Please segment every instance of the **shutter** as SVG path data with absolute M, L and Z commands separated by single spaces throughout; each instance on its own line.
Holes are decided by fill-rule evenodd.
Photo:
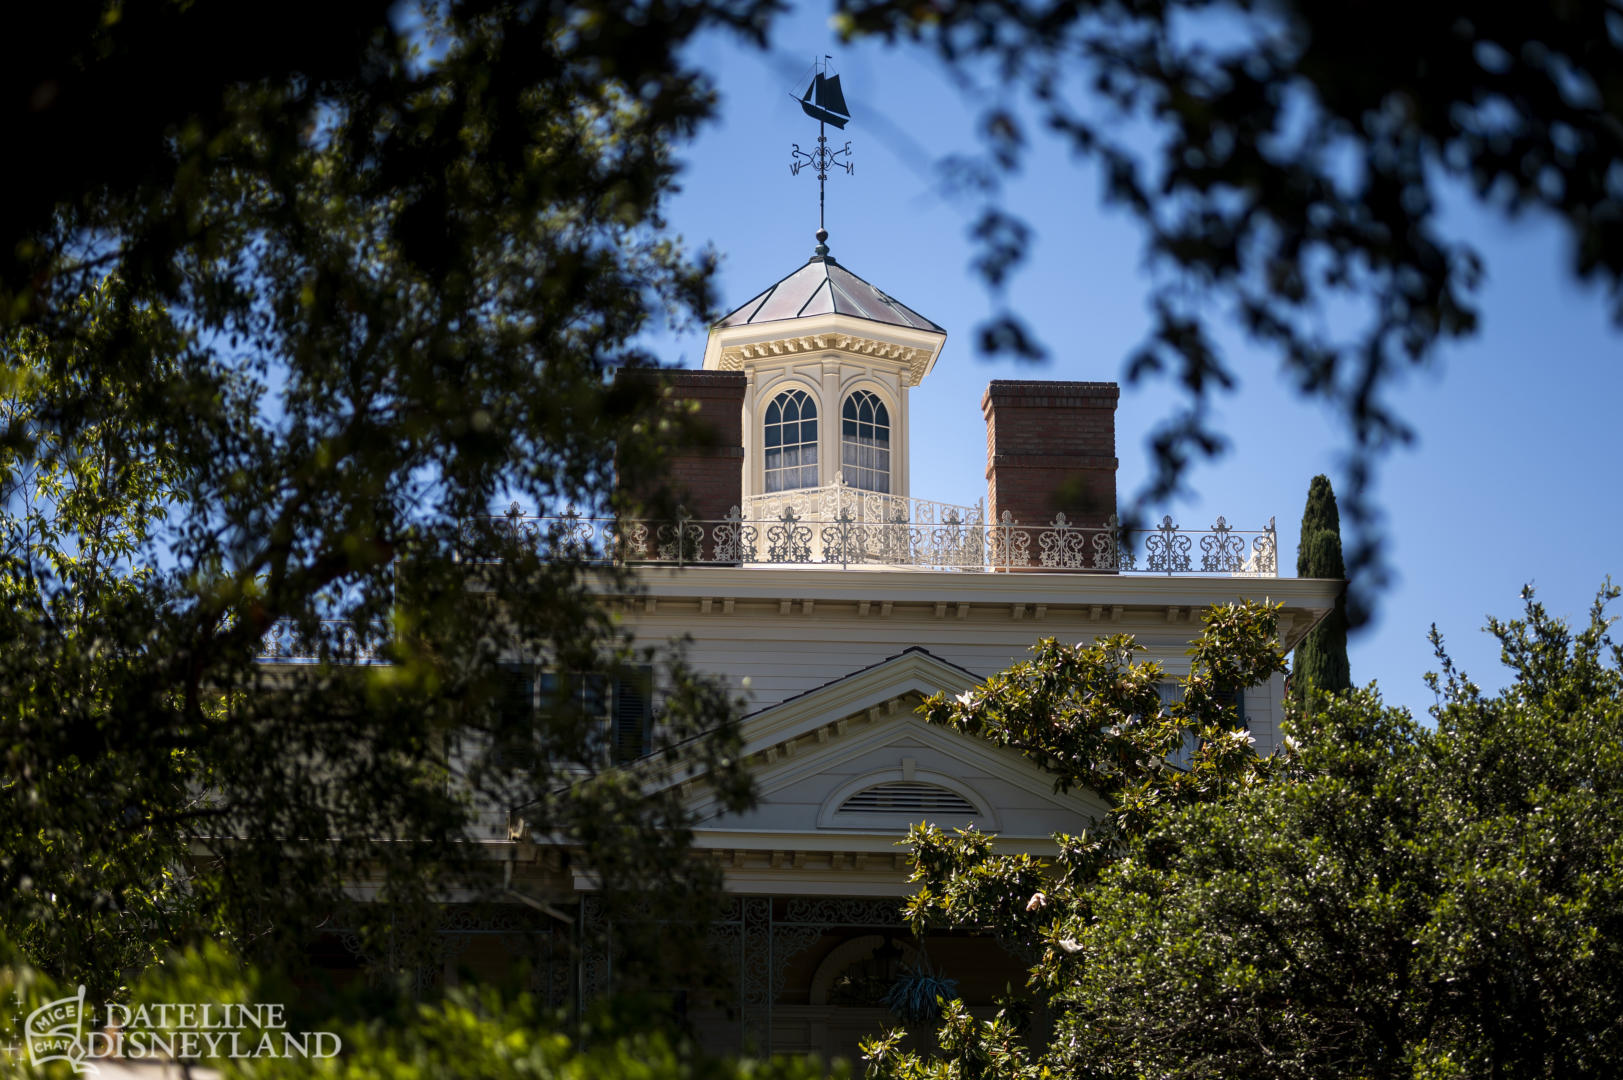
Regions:
M 633 760 L 647 753 L 651 723 L 651 700 L 648 692 L 651 675 L 650 669 L 638 669 L 638 674 L 617 679 L 614 686 L 611 741 L 614 760 L 621 762 Z
M 532 767 L 534 759 L 530 749 L 530 740 L 536 718 L 537 700 L 537 680 L 534 666 L 527 664 L 501 664 L 498 670 L 498 687 L 496 744 L 493 749 L 493 761 L 501 768 L 523 770 Z

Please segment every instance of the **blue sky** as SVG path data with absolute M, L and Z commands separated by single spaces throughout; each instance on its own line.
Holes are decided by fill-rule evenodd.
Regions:
M 1051 351 L 1040 367 L 977 357 L 973 330 L 993 311 L 993 300 L 971 270 L 967 230 L 975 208 L 942 197 L 936 160 L 947 153 L 975 151 L 976 110 L 922 52 L 879 45 L 841 46 L 826 27 L 826 8 L 811 4 L 779 21 L 770 54 L 719 36 L 698 42 L 692 56 L 717 80 L 721 113 L 684 152 L 683 192 L 670 205 L 668 225 L 694 247 L 712 245 L 722 257 L 719 285 L 724 309 L 741 303 L 806 260 L 815 242 L 818 185 L 809 171 L 790 177 L 790 143 L 815 144 L 816 128 L 792 98 L 815 56 L 831 52 L 854 117 L 838 141 L 851 140 L 856 173 L 829 178 L 828 221 L 832 254 L 850 269 L 945 327 L 951 335 L 934 372 L 912 397 L 912 495 L 968 504 L 984 495 L 984 429 L 978 401 L 992 378 L 1117 379 L 1148 324 L 1138 235 L 1128 220 L 1101 207 L 1091 169 L 1077 166 L 1057 145 L 1039 145 L 1006 195 L 1006 206 L 1037 226 L 1035 249 L 1006 296 Z M 1421 674 L 1435 668 L 1425 633 L 1436 622 L 1457 662 L 1487 688 L 1505 682 L 1495 642 L 1480 631 L 1486 615 L 1515 616 L 1521 587 L 1530 581 L 1553 611 L 1581 620 L 1606 573 L 1623 574 L 1616 424 L 1623 391 L 1623 339 L 1610 324 L 1603 296 L 1571 278 L 1562 231 L 1551 221 L 1506 222 L 1458 197 L 1446 200 L 1450 222 L 1486 256 L 1482 331 L 1397 387 L 1391 399 L 1421 435 L 1417 445 L 1387 458 L 1376 487 L 1396 582 L 1380 596 L 1377 618 L 1350 645 L 1354 681 L 1378 679 L 1388 700 L 1421 712 L 1433 702 Z M 1341 435 L 1326 412 L 1302 403 L 1278 377 L 1278 359 L 1229 334 L 1227 360 L 1243 381 L 1219 412 L 1231 448 L 1190 477 L 1197 495 L 1164 508 L 1183 526 L 1204 527 L 1220 514 L 1234 527 L 1255 528 L 1276 516 L 1284 566 L 1293 572 L 1298 527 L 1309 479 L 1323 471 L 1342 489 Z M 1116 423 L 1120 492 L 1132 494 L 1147 475 L 1146 435 L 1177 403 L 1170 389 L 1124 391 Z M 692 329 L 656 339 L 666 362 L 699 365 L 705 333 Z

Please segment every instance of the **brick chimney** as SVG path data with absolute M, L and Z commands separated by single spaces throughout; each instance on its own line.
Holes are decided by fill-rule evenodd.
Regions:
M 725 519 L 731 510 L 742 505 L 742 467 L 743 463 L 742 412 L 748 378 L 741 372 L 690 370 L 660 370 L 636 373 L 636 377 L 654 379 L 661 387 L 673 410 L 688 401 L 697 406 L 687 438 L 672 441 L 666 453 L 669 505 L 683 508 L 691 520 L 705 523 L 701 552 L 689 551 L 688 557 L 713 558 L 713 523 Z M 648 498 L 655 494 L 635 477 L 622 477 L 621 482 Z
M 742 505 L 742 465 L 743 461 L 742 414 L 747 378 L 742 372 L 679 370 L 662 372 L 662 381 L 673 401 L 692 401 L 699 407 L 696 415 L 698 439 L 688 440 L 672 447 L 668 458 L 671 488 L 678 503 L 695 519 L 714 521 L 724 519 L 732 508 Z
M 1030 535 L 1029 558 L 1022 564 L 1047 569 L 1093 569 L 1093 538 L 1116 512 L 1116 468 L 1114 421 L 1120 386 L 1111 382 L 1074 382 L 993 380 L 983 395 L 982 408 L 986 423 L 988 502 L 992 524 L 1001 524 L 1005 512 Z M 1049 526 L 1061 512 L 1069 525 L 1087 530 L 1086 534 L 1065 539 L 1080 556 L 1042 558 L 1042 541 L 1047 536 L 1051 551 L 1057 542 Z

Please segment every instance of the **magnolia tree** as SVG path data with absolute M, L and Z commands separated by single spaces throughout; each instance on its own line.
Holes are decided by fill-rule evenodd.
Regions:
M 1374 688 L 1320 698 L 1309 718 L 1291 720 L 1281 753 L 1259 759 L 1219 704 L 1225 678 L 1242 685 L 1276 668 L 1268 610 L 1225 608 L 1209 614 L 1184 703 L 1162 708 L 1151 690 L 1160 673 L 1121 638 L 1072 649 L 1045 642 L 1033 658 L 956 701 L 930 701 L 928 717 L 1040 756 L 1063 785 L 1086 784 L 1110 798 L 1112 811 L 1083 834 L 1057 837 L 1061 853 L 1051 860 L 998 854 L 991 836 L 920 829 L 913 835 L 918 892 L 908 911 L 915 923 L 992 932 L 1033 958 L 1028 986 L 991 1020 L 975 1020 L 959 1002 L 945 1003 L 938 1055 L 905 1051 L 898 1031 L 866 1044 L 869 1080 L 952 1078 L 1611 1076 L 1623 1055 L 1618 969 L 1623 949 L 1623 652 L 1610 638 L 1606 587 L 1582 630 L 1574 631 L 1527 595 L 1523 618 L 1490 622 L 1513 680 L 1490 695 L 1452 666 L 1441 646 L 1432 725 L 1383 704 Z M 1197 724 L 1205 743 L 1186 772 L 1167 765 L 1168 752 Z

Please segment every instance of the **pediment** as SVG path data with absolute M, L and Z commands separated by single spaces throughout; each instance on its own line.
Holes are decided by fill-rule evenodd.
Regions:
M 758 847 L 887 852 L 921 819 L 946 829 L 968 825 L 997 834 L 1028 850 L 1049 849 L 1053 832 L 1079 832 L 1107 810 L 1105 804 L 1090 792 L 1056 793 L 1052 776 L 1020 754 L 971 736 L 925 723 L 914 711 L 923 696 L 940 691 L 959 693 L 980 682 L 977 677 L 918 648 L 747 717 L 743 724 L 745 751 L 753 766 L 759 804 L 744 813 L 728 814 L 699 777 L 687 802 L 706 846 Z

